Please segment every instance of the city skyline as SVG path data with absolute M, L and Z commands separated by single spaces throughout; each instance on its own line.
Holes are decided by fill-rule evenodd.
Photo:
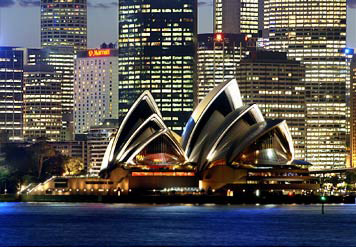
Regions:
M 34 48 L 40 47 L 40 17 L 39 0 L 32 0 L 28 1 L 18 0 L 2 0 L 0 3 L 0 46 L 10 46 Z M 99 47 L 102 42 L 117 42 L 117 37 L 116 19 L 117 17 L 117 5 L 115 0 L 91 0 L 88 4 L 88 48 L 94 48 Z M 198 9 L 198 33 L 208 33 L 213 31 L 213 0 L 199 0 Z M 347 44 L 349 47 L 356 48 L 356 0 L 348 0 L 348 17 Z M 107 24 L 115 24 L 108 28 L 103 28 L 103 26 L 111 26 Z

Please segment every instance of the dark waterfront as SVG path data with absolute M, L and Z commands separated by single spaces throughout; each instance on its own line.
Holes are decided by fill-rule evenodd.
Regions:
M 290 205 L 278 206 L 274 205 L 248 206 L 228 206 L 206 205 L 202 206 L 180 205 L 149 205 L 115 204 L 65 203 L 0 203 L 0 238 L 1 246 L 141 246 L 145 245 L 202 246 L 216 245 L 235 246 L 356 246 L 356 205 L 326 205 L 326 215 L 321 215 L 320 205 Z

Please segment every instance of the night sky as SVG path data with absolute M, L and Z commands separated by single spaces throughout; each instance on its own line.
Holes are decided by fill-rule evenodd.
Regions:
M 40 17 L 39 0 L 0 0 L 0 46 L 14 46 L 35 48 L 40 46 Z M 115 42 L 117 38 L 117 8 L 115 0 L 89 0 L 88 17 L 88 35 L 89 41 L 88 46 L 92 48 L 97 47 L 104 42 Z M 198 29 L 199 33 L 212 32 L 213 13 L 212 0 L 199 0 L 199 22 Z M 356 49 L 356 0 L 348 0 L 348 28 L 347 33 L 348 37 L 348 46 Z

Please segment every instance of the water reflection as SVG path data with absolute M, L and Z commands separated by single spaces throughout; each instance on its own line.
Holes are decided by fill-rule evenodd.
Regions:
M 210 245 L 245 246 L 355 246 L 356 205 L 326 205 L 326 215 L 321 215 L 320 205 L 265 205 L 255 206 L 251 205 L 235 206 L 208 205 L 198 206 L 189 204 L 169 205 L 117 204 L 78 203 L 0 203 L 0 246 L 52 246 L 56 245 L 75 246 L 130 246 L 145 245 L 206 246 Z

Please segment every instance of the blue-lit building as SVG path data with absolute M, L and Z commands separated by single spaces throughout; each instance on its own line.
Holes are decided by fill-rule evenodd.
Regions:
M 1 141 L 18 141 L 22 140 L 23 120 L 23 64 L 24 54 L 22 50 L 11 47 L 0 47 L 0 133 L 4 140 Z
M 172 130 L 181 133 L 186 122 L 193 109 L 194 99 L 194 82 L 195 52 L 197 29 L 197 0 L 159 0 L 155 1 L 141 0 L 119 0 L 119 35 L 118 39 L 119 59 L 119 113 L 121 117 L 125 116 L 130 106 L 144 90 L 148 90 L 152 93 L 163 115 L 163 119 Z

